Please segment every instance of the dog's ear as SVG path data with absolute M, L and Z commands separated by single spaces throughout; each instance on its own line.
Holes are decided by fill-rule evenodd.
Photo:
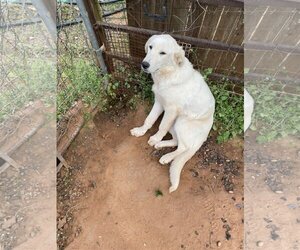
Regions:
M 150 37 L 147 41 L 145 45 L 145 53 L 148 53 L 148 49 L 149 45 L 156 36 L 157 35 L 154 35 Z
M 185 57 L 185 53 L 183 49 L 181 49 L 183 48 L 179 46 L 179 50 L 174 54 L 174 59 L 176 64 L 180 66 L 183 62 Z

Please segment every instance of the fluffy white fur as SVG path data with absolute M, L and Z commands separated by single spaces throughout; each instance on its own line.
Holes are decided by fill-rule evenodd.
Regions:
M 254 101 L 253 99 L 246 89 L 244 89 L 244 131 L 246 131 L 250 125 L 251 123 L 251 118 L 254 108 Z
M 192 65 L 185 56 L 183 50 L 171 36 L 166 34 L 162 35 L 155 35 L 150 38 L 145 45 L 146 55 L 144 61 L 151 65 L 144 71 L 151 73 L 154 83 L 152 89 L 155 95 L 155 102 L 150 113 L 142 126 L 131 130 L 131 134 L 136 137 L 143 136 L 152 126 L 161 114 L 164 113 L 158 132 L 149 139 L 148 143 L 158 149 L 165 147 L 177 147 L 176 150 L 161 157 L 159 161 L 162 164 L 167 164 L 171 162 L 170 173 L 170 179 L 171 185 L 168 192 L 174 192 L 178 187 L 180 180 L 181 171 L 187 161 L 190 159 L 206 140 L 212 126 L 215 107 L 215 100 L 209 88 L 201 75 L 198 71 L 194 70 Z M 161 140 L 169 131 L 173 138 L 170 140 Z

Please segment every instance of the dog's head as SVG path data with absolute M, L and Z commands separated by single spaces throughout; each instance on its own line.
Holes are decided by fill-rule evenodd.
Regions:
M 144 71 L 148 73 L 153 73 L 167 68 L 170 69 L 174 69 L 182 64 L 184 60 L 185 56 L 184 50 L 179 46 L 174 38 L 167 34 L 161 35 L 154 35 L 149 38 L 145 45 L 146 56 L 142 62 L 141 66 Z

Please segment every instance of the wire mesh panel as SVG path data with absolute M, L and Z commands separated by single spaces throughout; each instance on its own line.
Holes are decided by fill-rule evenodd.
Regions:
M 46 11 L 40 11 L 39 7 L 46 7 L 48 13 L 55 14 L 55 9 L 50 8 L 56 3 L 50 0 L 44 5 L 46 1 L 12 0 L 0 0 L 0 7 L 0 151 L 0 249 L 40 249 L 45 248 L 52 249 L 56 248 L 56 228 L 55 217 L 56 209 L 55 165 L 55 103 L 56 81 L 56 53 L 55 34 L 49 32 L 50 27 L 55 30 L 55 19 L 51 19 L 53 26 L 44 19 Z
M 170 33 L 179 43 L 189 45 L 184 47 L 186 54 L 197 69 L 203 70 L 208 68 L 212 68 L 215 74 L 222 77 L 226 77 L 237 80 L 243 78 L 243 50 L 242 46 L 244 30 L 243 29 L 243 8 L 242 3 L 231 1 L 224 2 L 224 7 L 220 2 L 208 1 L 212 4 L 210 4 L 187 0 L 175 1 L 168 0 L 152 1 L 143 0 L 135 1 L 128 0 L 126 3 L 126 12 L 127 18 L 126 29 L 121 25 L 117 18 L 109 20 L 105 19 L 106 24 L 101 27 L 105 29 L 106 41 L 104 41 L 109 58 L 117 58 L 128 64 L 137 65 L 145 55 L 144 50 L 144 44 L 151 35 L 162 33 Z M 114 63 L 112 63 L 113 69 L 115 70 Z M 124 25 L 125 18 L 122 23 Z
M 58 133 L 58 142 L 64 134 L 72 121 L 74 114 L 69 111 L 80 103 L 83 102 L 84 105 L 89 106 L 95 104 L 98 100 L 98 95 L 101 85 L 100 70 L 95 56 L 95 52 L 90 43 L 88 33 L 84 24 L 78 7 L 75 1 L 64 1 L 62 0 L 57 2 L 58 39 L 58 70 L 57 103 Z
M 0 61 L 1 78 L 0 89 L 0 145 L 11 135 L 20 124 L 21 121 L 27 121 L 23 119 L 26 115 L 25 109 L 30 106 L 35 106 L 34 102 L 39 100 L 46 104 L 54 101 L 55 87 L 52 83 L 55 79 L 55 75 L 48 74 L 56 67 L 53 52 L 55 49 L 55 45 L 48 33 L 46 28 L 39 17 L 35 8 L 31 3 L 11 3 L 11 1 L 1 1 L 0 10 L 1 14 L 0 31 L 1 40 L 0 47 L 1 54 Z

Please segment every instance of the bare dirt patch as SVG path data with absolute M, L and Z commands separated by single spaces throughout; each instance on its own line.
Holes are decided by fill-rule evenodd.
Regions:
M 299 138 L 288 137 L 280 139 L 264 144 L 257 144 L 255 141 L 255 133 L 250 132 L 245 140 L 245 235 L 246 249 L 254 249 L 258 246 L 263 246 L 263 249 L 269 250 L 278 249 L 299 249 L 300 245 L 299 228 L 300 230 L 300 219 L 299 215 L 300 205 L 300 155 L 299 147 L 300 143 Z
M 186 165 L 182 174 L 180 188 L 175 192 L 169 195 L 168 190 L 169 185 L 168 166 L 161 166 L 158 161 L 159 157 L 165 152 L 156 150 L 147 144 L 148 137 L 155 132 L 155 128 L 142 138 L 135 138 L 130 135 L 129 130 L 142 123 L 146 116 L 145 107 L 139 107 L 137 111 L 121 112 L 113 115 L 100 113 L 82 129 L 79 135 L 72 144 L 65 156 L 71 166 L 70 170 L 63 167 L 58 176 L 58 211 L 59 243 L 60 249 L 207 249 L 211 248 L 232 249 L 243 249 L 243 140 L 237 139 L 219 145 L 215 143 L 215 138 L 211 137 L 200 150 Z
M 1 138 L 0 151 L 6 153 L 10 152 L 9 156 L 21 166 L 17 171 L 14 167 L 10 166 L 0 174 L 0 249 L 54 249 L 56 232 L 55 221 L 56 209 L 55 202 L 56 198 L 55 187 L 55 160 L 54 156 L 55 148 L 55 121 L 49 117 L 54 115 L 53 110 L 42 107 L 41 103 L 37 102 L 20 112 L 23 116 L 18 119 L 8 121 L 9 126 L 3 127 L 11 130 L 2 129 L 0 133 L 7 136 Z M 49 115 L 48 120 L 45 112 Z M 3 161 L 0 168 L 4 166 Z

